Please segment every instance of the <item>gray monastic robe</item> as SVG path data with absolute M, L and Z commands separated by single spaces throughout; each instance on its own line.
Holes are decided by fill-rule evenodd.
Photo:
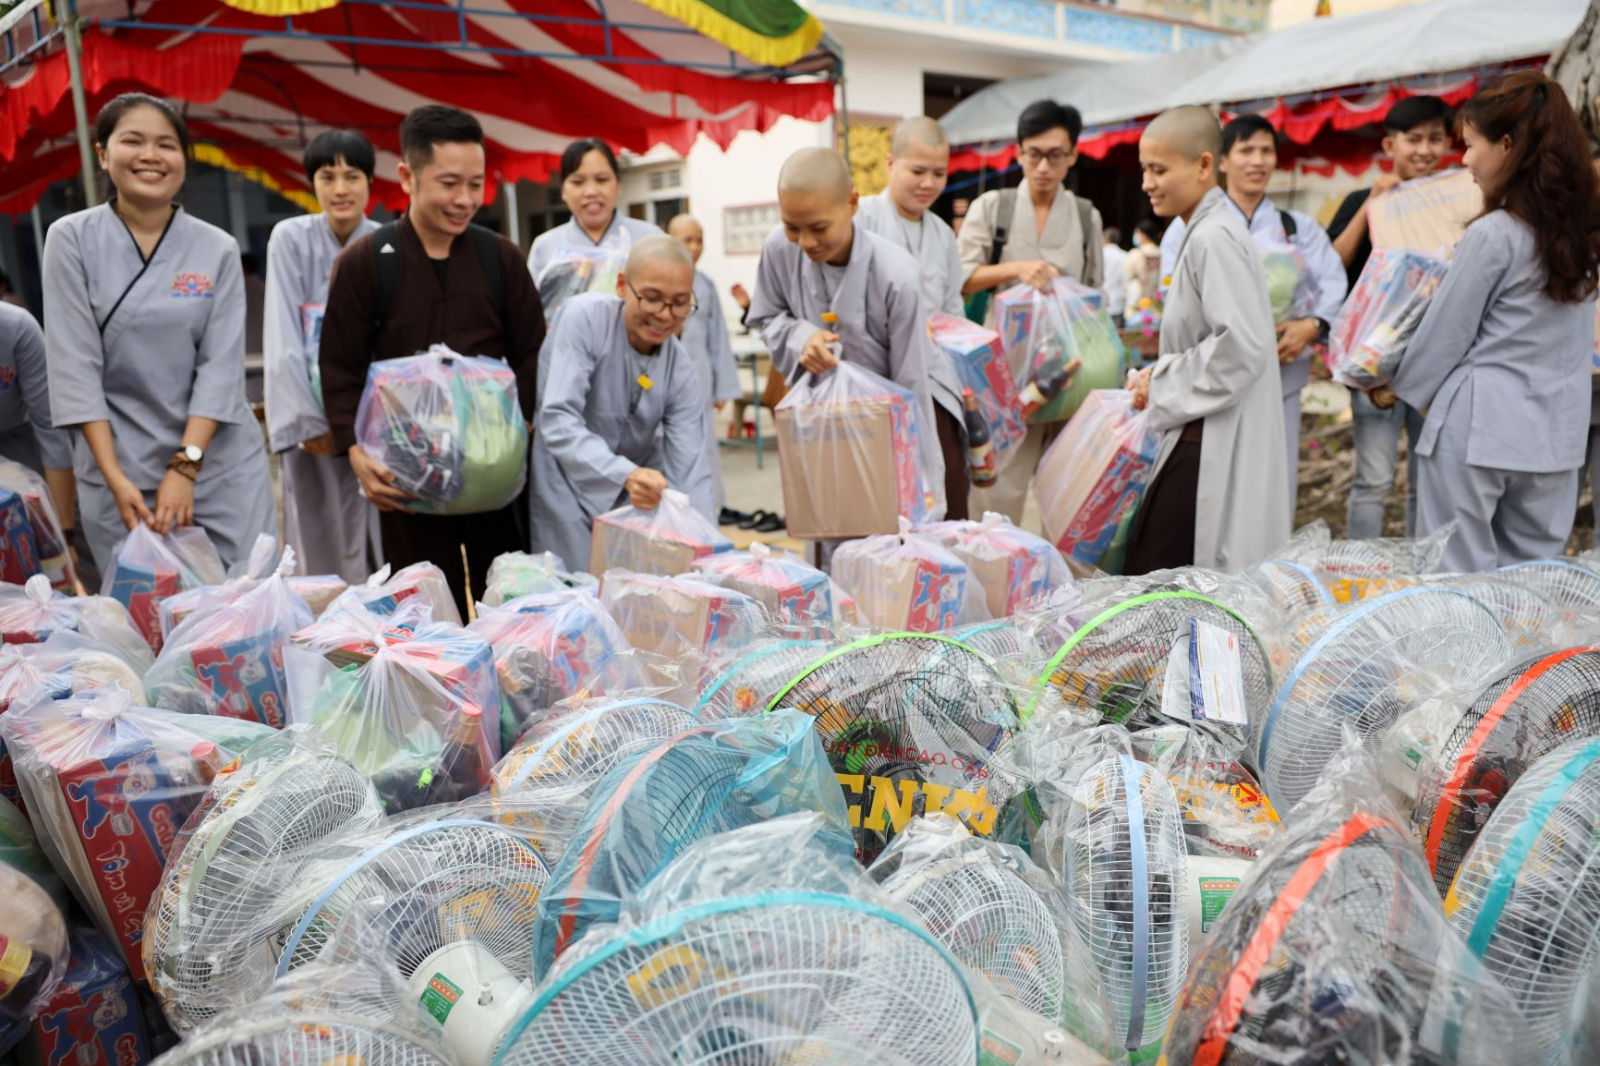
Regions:
M 939 311 L 959 317 L 964 315 L 964 303 L 961 291 L 965 278 L 956 236 L 948 224 L 932 211 L 926 212 L 921 220 L 913 222 L 901 218 L 887 190 L 860 200 L 856 218 L 860 227 L 892 242 L 910 253 L 917 262 L 926 309 L 930 312 Z
M 226 565 L 243 558 L 259 533 L 278 534 L 264 439 L 246 400 L 244 377 L 244 292 L 239 248 L 233 237 L 178 208 L 148 261 L 109 203 L 61 218 L 48 230 L 43 265 L 46 339 L 52 420 L 60 428 L 109 419 L 122 472 L 143 491 L 151 508 L 168 462 L 182 444 L 187 419 L 194 415 L 219 422 L 194 490 L 195 524 L 206 530 Z M 108 565 L 113 547 L 127 532 L 86 441 L 74 433 L 74 464 L 85 534 L 100 566 Z
M 6 301 L 0 304 L 0 455 L 40 472 L 46 469 L 70 469 L 72 465 L 70 438 L 66 431 L 52 428 L 45 343 L 41 328 L 29 311 Z
M 529 256 L 529 269 L 536 281 L 556 248 L 565 246 L 602 249 L 621 252 L 625 257 L 634 242 L 645 236 L 662 232 L 660 228 L 651 223 L 631 218 L 615 211 L 612 221 L 599 241 L 594 241 L 573 219 L 541 234 L 534 240 Z
M 681 341 L 695 363 L 702 388 L 705 412 L 708 462 L 713 480 L 713 505 L 718 512 L 726 502 L 722 478 L 718 436 L 716 432 L 714 403 L 741 398 L 745 393 L 738 380 L 738 368 L 717 287 L 709 276 L 697 269 L 693 289 L 698 309 L 684 324 Z
M 715 523 L 705 441 L 704 395 L 693 359 L 677 338 L 669 338 L 652 356 L 637 352 L 628 341 L 622 299 L 590 292 L 570 299 L 540 354 L 538 400 L 531 464 L 531 514 L 533 548 L 552 551 L 574 571 L 588 568 L 593 519 L 625 502 L 624 482 L 637 466 L 657 461 L 670 487 L 687 493 L 696 509 Z M 649 390 L 637 383 L 642 373 L 652 381 Z
M 355 584 L 369 574 L 368 546 L 378 539 L 377 510 L 360 494 L 358 481 L 345 455 L 314 455 L 298 449 L 299 443 L 330 432 L 319 394 L 313 391 L 310 373 L 317 360 L 321 310 L 325 307 L 333 264 L 342 247 L 323 214 L 285 219 L 273 229 L 268 248 L 263 335 L 266 419 L 271 449 L 279 454 L 285 540 L 295 548 L 303 573 L 336 574 Z M 350 238 L 351 242 L 378 228 L 378 223 L 364 218 Z
M 822 314 L 836 312 L 843 358 L 909 390 L 917 399 L 925 478 L 943 510 L 944 466 L 934 418 L 935 376 L 942 360 L 929 336 L 916 263 L 904 250 L 857 226 L 847 266 L 834 292 L 822 265 L 812 262 L 778 227 L 765 242 L 747 323 L 762 333 L 777 372 L 793 377 L 806 341 L 822 328 Z
M 1170 455 L 1184 424 L 1205 419 L 1195 530 L 1195 565 L 1233 573 L 1273 555 L 1289 537 L 1292 515 L 1288 496 L 1282 401 L 1273 319 L 1259 255 L 1245 224 L 1219 188 L 1208 192 L 1192 215 L 1165 304 L 1158 363 L 1151 377 L 1148 409 L 1151 427 L 1163 433 L 1158 466 Z

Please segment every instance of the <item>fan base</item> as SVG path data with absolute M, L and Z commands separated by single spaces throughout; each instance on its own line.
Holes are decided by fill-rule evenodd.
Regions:
M 411 976 L 407 991 L 444 1030 L 445 1039 L 463 1066 L 489 1066 L 505 1033 L 535 1000 L 529 982 L 512 973 L 489 950 L 472 940 L 450 943 L 430 954 Z

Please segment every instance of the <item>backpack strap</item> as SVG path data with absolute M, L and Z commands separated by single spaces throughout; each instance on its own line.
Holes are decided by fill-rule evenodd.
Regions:
M 1298 226 L 1292 214 L 1286 210 L 1279 210 L 1280 217 L 1286 243 L 1293 244 L 1297 241 Z
M 1094 251 L 1091 245 L 1091 224 L 1095 206 L 1086 198 L 1073 193 L 1078 209 L 1082 234 L 1085 271 L 1092 260 L 1091 255 Z
M 507 313 L 507 289 L 504 268 L 499 245 L 500 237 L 496 232 L 472 223 L 467 232 L 482 271 L 490 290 L 492 301 L 497 310 L 505 339 L 505 357 L 509 359 L 511 352 L 509 325 L 509 317 Z
M 379 338 L 393 306 L 399 282 L 401 254 L 398 221 L 392 221 L 382 225 L 373 232 L 371 239 L 376 262 L 377 286 L 376 298 L 373 304 L 368 340 L 369 355 L 375 357 Z
M 1009 224 L 1014 212 L 1017 195 L 1017 188 L 1000 189 L 997 199 L 996 219 L 994 224 L 991 251 L 988 265 L 996 265 L 1000 262 L 1008 241 Z

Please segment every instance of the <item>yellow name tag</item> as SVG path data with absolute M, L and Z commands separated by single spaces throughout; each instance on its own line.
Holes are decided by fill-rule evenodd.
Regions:
M 644 390 L 648 391 L 653 388 L 653 380 L 646 374 L 641 373 L 636 380 L 638 385 Z

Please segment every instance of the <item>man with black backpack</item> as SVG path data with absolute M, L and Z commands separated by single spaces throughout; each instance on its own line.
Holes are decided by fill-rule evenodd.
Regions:
M 406 214 L 347 247 L 336 260 L 321 335 L 319 359 L 326 412 L 335 451 L 347 454 L 363 493 L 379 509 L 385 558 L 396 568 L 427 560 L 442 568 L 464 618 L 470 593 L 461 560 L 464 548 L 474 598 L 482 592 L 489 565 L 498 554 L 527 548 L 521 501 L 494 513 L 451 516 L 416 515 L 408 507 L 409 496 L 393 484 L 396 477 L 356 444 L 356 414 L 372 361 L 410 356 L 441 343 L 462 354 L 502 358 L 515 370 L 520 408 L 531 426 L 535 404 L 537 355 L 546 331 L 540 300 L 517 246 L 471 221 L 482 204 L 486 170 L 482 127 L 474 117 L 453 107 L 427 106 L 412 110 L 401 124 L 400 183 L 410 199 Z

